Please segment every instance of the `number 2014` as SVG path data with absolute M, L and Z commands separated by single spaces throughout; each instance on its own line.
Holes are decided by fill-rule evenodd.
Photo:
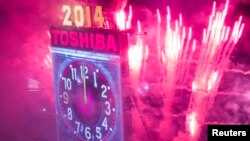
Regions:
M 104 19 L 101 6 L 96 6 L 92 8 L 89 6 L 84 6 L 84 7 L 80 5 L 73 6 L 67 5 L 63 5 L 62 10 L 62 11 L 65 15 L 64 14 L 63 25 L 66 26 L 70 26 L 74 25 L 78 27 L 90 27 L 94 26 L 99 27 L 103 27 Z M 92 10 L 93 8 L 93 13 L 92 12 L 91 8 Z M 93 14 L 93 18 L 92 17 Z

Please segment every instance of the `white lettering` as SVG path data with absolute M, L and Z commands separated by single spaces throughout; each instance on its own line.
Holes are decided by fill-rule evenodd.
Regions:
M 212 136 L 246 136 L 246 131 L 234 131 L 231 129 L 228 131 L 220 131 L 217 129 L 212 129 Z
M 214 135 L 219 136 L 218 133 L 218 129 L 212 129 L 212 136 L 216 136 Z

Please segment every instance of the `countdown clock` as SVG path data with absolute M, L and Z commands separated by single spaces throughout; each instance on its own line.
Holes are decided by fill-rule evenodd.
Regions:
M 117 31 L 113 31 L 100 29 L 60 28 L 51 28 L 50 33 L 51 33 L 52 51 L 53 67 L 54 85 L 58 135 L 58 141 L 124 141 L 123 114 L 123 103 L 121 89 L 121 63 L 120 48 L 121 44 L 127 46 L 124 39 L 119 40 L 120 36 Z
M 66 51 L 59 51 L 63 49 L 53 48 L 54 71 L 55 81 L 55 86 L 56 106 L 58 118 L 57 119 L 59 134 L 58 136 L 60 141 L 123 141 L 122 116 L 122 105 L 119 79 L 120 81 L 120 70 L 119 63 L 116 61 L 107 60 L 98 59 L 97 53 L 95 54 L 93 59 L 93 54 L 85 52 L 85 55 L 63 53 Z

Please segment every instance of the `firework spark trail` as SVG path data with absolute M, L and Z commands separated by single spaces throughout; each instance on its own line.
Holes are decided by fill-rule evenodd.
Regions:
M 126 29 L 130 29 L 131 27 L 131 25 L 132 15 L 133 17 L 132 12 L 132 6 L 130 4 L 129 9 L 128 20 L 126 22 Z
M 121 10 L 115 13 L 115 18 L 116 24 L 119 29 L 119 30 L 123 30 L 130 29 L 131 27 L 132 15 L 133 17 L 132 12 L 132 6 L 129 6 L 129 13 L 127 17 L 126 14 L 124 10 Z
M 241 34 L 245 24 L 241 24 L 241 16 L 239 20 L 239 21 L 236 22 L 232 32 L 230 32 L 230 27 L 225 26 L 224 23 L 225 18 L 228 5 L 228 0 L 222 13 L 218 12 L 217 11 L 215 15 L 213 14 L 210 16 L 212 20 L 211 19 L 209 23 L 208 29 L 205 29 L 203 33 L 203 42 L 200 54 L 199 60 L 196 71 L 196 75 L 194 81 L 194 82 L 197 86 L 197 89 L 192 91 L 196 92 L 198 90 L 206 90 L 210 92 L 216 91 L 216 87 L 220 78 L 228 64 L 229 60 L 229 58 Z M 218 73 L 218 76 L 214 82 L 213 87 L 208 89 L 207 81 L 208 82 L 210 82 L 210 79 L 213 78 L 215 73 Z M 216 5 L 214 2 L 213 11 L 212 13 L 214 13 L 214 6 Z M 230 37 L 229 39 L 229 35 L 230 33 Z
M 164 51 L 163 49 L 162 56 L 164 61 L 164 65 L 166 74 L 164 77 L 165 83 L 164 81 L 166 95 L 164 108 L 164 114 L 166 118 L 163 122 L 161 127 L 160 128 L 165 131 L 167 132 L 172 130 L 171 127 L 167 127 L 163 125 L 170 125 L 172 118 L 171 120 L 172 115 L 168 116 L 172 113 L 172 109 L 173 99 L 175 95 L 175 89 L 182 88 L 180 87 L 185 87 L 185 83 L 187 80 L 189 76 L 189 69 L 190 69 L 193 56 L 194 52 L 196 48 L 196 42 L 192 37 L 192 28 L 186 28 L 182 23 L 182 15 L 180 14 L 178 20 L 172 20 L 171 17 L 170 13 L 170 9 L 168 6 L 167 8 L 166 23 L 165 42 Z M 195 123 L 193 117 L 192 118 L 192 123 Z M 166 137 L 162 136 L 163 139 L 166 139 Z
M 195 135 L 196 129 L 197 129 L 197 125 L 196 116 L 197 116 L 196 112 L 193 112 L 187 116 L 188 124 L 190 125 L 188 125 L 191 136 Z
M 192 38 L 192 28 L 189 28 L 188 33 L 188 37 L 186 37 L 182 39 L 185 40 L 185 38 L 187 38 L 187 40 L 185 44 L 183 42 L 183 46 L 184 52 L 183 50 L 182 56 L 183 56 L 180 61 L 182 65 L 183 66 L 179 66 L 180 69 L 182 69 L 181 72 L 180 76 L 178 80 L 179 80 L 178 84 L 181 85 L 186 85 L 186 83 L 188 79 L 190 66 L 191 66 L 193 55 L 196 48 L 196 40 L 194 40 L 192 41 L 192 45 L 190 45 L 190 42 Z M 184 33 L 185 35 L 185 31 L 184 29 Z
M 140 73 L 144 60 L 147 59 L 148 55 L 148 49 L 147 45 L 144 45 L 143 41 L 141 37 L 142 36 L 136 36 L 135 43 L 129 42 L 128 57 L 129 66 L 130 68 L 133 80 L 133 82 L 132 82 L 135 86 L 136 87 L 139 82 L 139 79 L 142 74 Z M 130 14 L 126 15 L 124 10 L 121 10 L 115 13 L 115 18 L 116 24 L 119 29 L 119 30 L 123 30 L 130 29 L 131 27 L 132 15 L 133 17 L 132 10 L 132 6 L 129 6 L 129 13 Z M 137 24 L 137 35 L 141 35 L 142 32 L 141 25 L 140 21 L 138 19 Z
M 137 85 L 139 81 L 140 75 L 139 75 L 143 61 L 147 56 L 145 53 L 147 49 L 148 48 L 143 47 L 143 42 L 140 36 L 137 36 L 136 39 L 136 43 L 134 44 L 130 42 L 129 44 L 128 55 L 129 66 L 132 72 L 132 79 L 133 77 L 136 81 L 133 84 Z M 129 29 L 131 28 L 132 12 L 132 6 L 129 6 L 129 13 L 126 17 L 125 11 L 123 10 L 121 10 L 115 13 L 116 24 L 119 29 L 120 30 L 124 30 Z M 142 33 L 140 21 L 138 19 L 137 24 L 137 33 L 140 34 Z
M 133 77 L 139 77 L 138 74 L 139 76 L 138 72 L 139 73 L 141 68 L 143 56 L 143 47 L 142 40 L 138 40 L 136 45 L 130 45 L 130 47 L 128 51 L 129 65 L 133 72 L 131 73 L 135 73 L 137 74 Z
M 143 77 L 144 73 L 143 72 L 143 68 L 145 68 L 145 61 L 148 57 L 148 49 L 147 45 L 144 45 L 143 41 L 141 37 L 142 36 L 136 36 L 136 44 L 130 43 L 129 50 L 129 57 L 128 55 L 130 70 L 131 68 L 132 73 L 131 73 L 133 78 L 135 87 L 138 86 L 139 82 L 139 79 Z M 139 19 L 137 22 L 137 33 L 140 34 L 142 33 L 141 25 Z
M 161 19 L 160 12 L 157 8 L 157 21 L 158 21 L 156 42 L 157 40 L 157 48 L 161 54 L 162 60 L 165 65 L 165 69 L 166 75 L 163 76 L 166 84 L 166 99 L 168 102 L 165 101 L 165 115 L 169 115 L 171 112 L 171 107 L 175 93 L 175 89 L 182 88 L 187 89 L 192 91 L 191 99 L 187 116 L 191 118 L 187 122 L 189 133 L 193 136 L 199 135 L 198 127 L 205 118 L 206 115 L 204 113 L 208 103 L 205 99 L 210 97 L 210 106 L 213 101 L 213 95 L 217 90 L 221 78 L 228 65 L 230 56 L 234 48 L 244 29 L 244 24 L 241 23 L 242 18 L 241 16 L 232 29 L 228 26 L 223 25 L 227 14 L 228 6 L 229 1 L 227 1 L 224 9 L 221 13 L 216 11 L 216 2 L 214 2 L 211 15 L 210 15 L 208 27 L 203 30 L 203 37 L 201 41 L 197 41 L 192 38 L 192 28 L 186 28 L 182 22 L 182 15 L 180 14 L 178 20 L 172 21 L 169 7 L 167 7 L 166 24 L 165 45 L 162 51 L 160 42 L 161 38 Z M 140 71 L 142 69 L 145 58 L 147 58 L 148 51 L 147 46 L 145 46 L 141 37 L 136 37 L 136 44 L 131 44 L 129 50 L 129 63 L 130 67 L 134 72 L 133 76 L 138 80 L 142 74 Z M 190 77 L 190 72 L 192 62 L 198 65 L 194 68 L 195 74 L 192 84 L 192 88 L 190 90 L 187 82 Z M 140 21 L 137 21 L 137 31 L 139 35 L 142 31 Z M 198 59 L 194 61 L 194 53 L 196 50 L 198 54 Z M 122 29 L 127 27 L 127 23 L 123 23 Z M 197 42 L 201 44 L 201 48 L 197 48 Z M 127 18 L 127 22 L 132 20 L 131 18 Z M 124 17 L 123 22 L 125 22 L 126 17 Z M 136 81 L 136 87 L 139 81 Z M 128 15 L 132 15 L 132 13 Z
M 216 6 L 216 2 L 214 2 L 211 16 L 210 16 L 208 28 L 203 30 L 203 36 L 199 59 L 197 66 L 194 80 L 192 84 L 192 92 L 191 99 L 194 99 L 194 103 L 190 103 L 189 109 L 190 113 L 196 112 L 198 114 L 198 118 L 197 125 L 203 124 L 206 116 L 207 109 L 213 104 L 214 96 L 217 90 L 224 71 L 226 70 L 230 61 L 230 56 L 236 44 L 242 33 L 244 26 L 241 22 L 242 17 L 240 17 L 238 21 L 236 21 L 233 29 L 231 32 L 230 27 L 225 26 L 224 22 L 227 13 L 229 1 L 227 0 L 224 10 L 221 12 L 216 12 L 215 10 Z M 193 135 L 193 131 L 188 131 Z M 200 130 L 195 133 L 199 134 Z
M 243 75 L 250 75 L 250 71 L 243 71 L 239 69 L 228 69 L 224 71 L 230 72 L 239 73 Z
M 140 36 L 137 36 L 136 39 L 136 43 L 134 44 L 130 42 L 129 44 L 128 55 L 129 66 L 132 72 L 132 79 L 133 77 L 135 81 L 132 83 L 135 85 L 137 85 L 139 81 L 141 68 L 142 67 L 142 63 L 146 56 L 145 51 L 145 47 L 143 47 L 143 42 Z M 120 30 L 124 30 L 129 29 L 131 28 L 132 12 L 132 6 L 129 6 L 129 13 L 127 17 L 124 10 L 121 10 L 116 13 L 115 14 L 116 24 L 119 29 Z M 137 24 L 137 33 L 140 34 L 142 33 L 140 21 L 138 19 Z
M 175 85 L 183 85 L 186 80 L 187 80 L 189 68 L 190 68 L 190 63 L 195 49 L 196 43 L 196 41 L 192 39 L 192 28 L 188 28 L 188 34 L 186 34 L 186 27 L 182 25 L 182 17 L 181 13 L 179 16 L 179 20 L 175 20 L 175 26 L 173 29 L 171 26 L 172 21 L 171 20 L 170 10 L 168 6 L 167 9 L 167 29 L 165 39 L 165 49 L 163 55 L 164 59 L 166 63 L 166 74 L 167 72 L 166 78 L 168 83 L 167 90 L 167 95 L 171 95 L 174 94 L 174 89 Z M 192 42 L 192 44 L 189 43 Z
M 105 21 L 106 24 L 105 25 L 106 28 L 109 29 L 110 29 L 110 26 L 109 21 Z
M 157 60 L 162 60 L 158 58 L 162 57 L 159 55 L 161 52 L 161 17 L 159 9 L 157 9 L 156 13 L 157 11 L 157 40 L 156 38 L 157 42 L 157 50 L 156 54 L 157 56 Z
M 144 44 L 142 39 L 141 36 L 137 36 L 142 34 L 141 24 L 139 20 L 137 22 L 137 34 L 138 34 L 135 39 L 135 43 L 129 42 L 128 57 L 130 71 L 131 76 L 130 77 L 133 90 L 135 91 L 138 89 L 141 78 L 143 78 L 145 74 L 145 61 L 148 57 L 149 52 L 148 51 L 148 46 Z M 131 93 L 132 97 L 131 98 L 135 107 L 136 107 L 135 110 L 137 110 L 133 113 L 138 113 L 138 116 L 137 114 L 133 114 L 133 119 L 135 119 L 139 118 L 139 120 L 136 120 L 136 123 L 133 123 L 133 128 L 136 132 L 136 136 L 141 136 L 141 128 L 140 123 L 141 123 L 143 127 L 145 132 L 142 136 L 146 136 L 149 140 L 153 140 L 148 130 L 149 129 L 147 123 L 143 114 L 142 113 L 142 109 L 141 105 L 143 105 L 143 103 L 140 99 L 140 95 L 137 94 L 139 93 Z M 129 14 L 127 23 L 131 24 L 132 12 L 132 8 L 130 8 L 130 12 L 131 14 Z
M 126 16 L 124 10 L 122 10 L 116 13 L 116 23 L 119 29 L 121 30 L 125 30 L 126 28 Z

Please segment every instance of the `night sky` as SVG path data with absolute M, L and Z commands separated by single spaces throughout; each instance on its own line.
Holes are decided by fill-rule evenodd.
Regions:
M 78 3 L 81 1 L 67 0 L 0 0 L 0 49 L 1 47 L 0 56 L 0 116 L 0 141 L 56 141 L 56 125 L 53 88 L 53 82 L 51 64 L 47 65 L 44 62 L 47 54 L 50 55 L 48 47 L 50 42 L 47 31 L 51 25 L 60 25 L 62 20 L 61 6 L 65 3 Z M 206 25 L 206 21 L 212 6 L 212 1 L 208 0 L 148 0 L 129 0 L 127 5 L 132 4 L 134 11 L 134 19 L 140 19 L 146 31 L 150 37 L 152 25 L 150 22 L 152 15 L 155 15 L 156 8 L 159 8 L 163 14 L 167 5 L 169 5 L 174 16 L 178 16 L 178 13 L 183 13 L 185 24 L 194 28 L 199 32 Z M 250 5 L 250 0 L 236 0 L 232 2 L 229 9 L 229 19 L 227 19 L 229 26 L 232 19 L 236 19 L 240 14 L 245 17 L 243 21 L 249 25 L 249 14 L 248 9 Z M 247 24 L 243 37 L 234 53 L 234 62 L 242 64 L 248 64 L 250 56 L 248 26 Z M 197 15 L 205 18 L 197 20 Z M 218 0 L 218 5 L 224 1 Z M 113 0 L 107 0 L 108 3 Z M 32 88 L 31 84 L 35 84 Z M 132 22 L 137 23 L 136 20 Z M 200 36 L 194 35 L 198 38 Z

